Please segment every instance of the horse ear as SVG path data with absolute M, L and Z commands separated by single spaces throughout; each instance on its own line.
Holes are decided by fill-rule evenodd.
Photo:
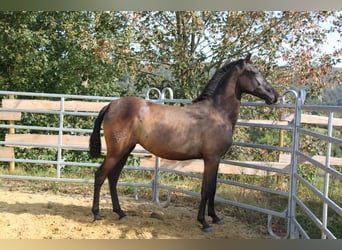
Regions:
M 245 62 L 248 63 L 250 62 L 250 59 L 252 55 L 251 53 L 248 53 L 245 59 Z

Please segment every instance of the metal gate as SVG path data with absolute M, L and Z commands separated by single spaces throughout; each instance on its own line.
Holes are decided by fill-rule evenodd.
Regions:
M 280 210 L 272 209 L 231 199 L 216 197 L 216 201 L 265 214 L 268 216 L 268 231 L 274 238 L 310 238 L 306 229 L 302 226 L 300 217 L 305 214 L 322 233 L 322 238 L 337 238 L 329 227 L 329 214 L 334 213 L 342 220 L 341 202 L 331 198 L 331 182 L 342 182 L 342 170 L 332 162 L 332 144 L 342 148 L 342 140 L 333 135 L 333 127 L 342 125 L 336 124 L 335 113 L 342 114 L 342 107 L 338 107 L 314 105 L 305 105 L 305 90 L 298 91 L 290 90 L 284 93 L 280 104 L 266 107 L 277 110 L 286 109 L 292 112 L 292 120 L 285 122 L 250 120 L 238 120 L 237 127 L 283 130 L 287 131 L 291 134 L 292 142 L 288 146 L 278 145 L 257 144 L 243 141 L 235 141 L 232 146 L 247 148 L 268 150 L 284 153 L 289 157 L 289 167 L 275 167 L 265 162 L 247 162 L 222 159 L 221 163 L 241 169 L 249 169 L 255 171 L 263 171 L 268 174 L 274 174 L 288 177 L 289 183 L 286 191 L 270 187 L 259 186 L 218 177 L 218 185 L 227 185 L 278 196 L 288 200 L 287 206 Z M 118 97 L 101 97 L 18 92 L 0 91 L 2 102 L 0 110 L 0 128 L 6 136 L 0 140 L 0 150 L 4 152 L 6 148 L 35 147 L 55 148 L 57 152 L 54 160 L 17 158 L 13 155 L 0 154 L 0 163 L 26 163 L 52 165 L 56 166 L 56 175 L 51 177 L 14 175 L 10 173 L 0 173 L 0 178 L 74 182 L 93 183 L 93 180 L 64 178 L 61 172 L 63 167 L 70 165 L 74 166 L 99 167 L 98 163 L 90 162 L 64 161 L 63 150 L 87 150 L 87 143 L 89 135 L 92 131 L 91 127 L 85 128 L 71 127 L 66 125 L 65 118 L 74 116 L 87 118 L 97 116 L 99 107 Z M 178 175 L 201 179 L 203 174 L 194 172 L 186 172 L 163 167 L 160 160 L 157 156 L 154 167 L 130 166 L 125 166 L 126 170 L 141 171 L 154 171 L 154 178 L 150 183 L 119 182 L 119 185 L 151 188 L 154 202 L 159 202 L 159 190 L 167 190 L 169 200 L 172 192 L 178 192 L 193 196 L 200 196 L 199 192 L 164 184 L 159 177 L 164 173 L 173 173 Z M 19 113 L 32 114 L 45 114 L 57 116 L 60 123 L 58 127 L 43 126 L 28 124 L 15 125 L 14 119 L 7 118 Z M 327 112 L 326 125 L 322 124 L 318 126 L 326 126 L 328 132 L 324 134 L 313 131 L 308 127 L 303 126 L 302 119 L 305 112 Z M 172 90 L 168 88 L 161 90 L 154 88 L 148 90 L 145 98 L 155 102 L 179 105 L 191 102 L 190 100 L 174 99 Z M 307 136 L 321 142 L 325 145 L 322 154 L 323 160 L 301 150 L 300 141 L 303 136 Z M 303 161 L 310 164 L 310 168 L 318 169 L 323 179 L 323 188 L 317 187 L 307 179 L 300 168 Z M 312 211 L 302 198 L 299 191 L 303 188 L 310 190 L 322 204 L 322 213 L 318 214 Z M 273 232 L 272 225 L 274 216 L 286 221 L 287 234 L 280 237 Z M 39 131 L 42 140 L 38 142 L 27 139 L 22 132 L 15 137 L 13 130 L 26 132 L 29 137 L 33 135 L 35 131 Z M 51 100 L 53 107 L 49 108 L 43 105 L 37 108 L 32 102 L 32 107 L 26 104 L 37 99 L 44 100 Z M 264 108 L 265 104 L 257 102 L 243 102 L 242 107 Z M 89 104 L 89 108 L 80 107 L 78 101 L 84 101 Z M 69 142 L 68 139 L 77 137 L 81 143 Z M 141 153 L 148 153 L 143 149 L 139 148 L 132 152 Z M 25 98 L 32 100 L 24 104 L 19 102 Z M 17 99 L 11 99 L 14 95 Z
M 300 92 L 290 91 L 296 97 L 295 110 L 295 115 L 293 133 L 293 140 L 291 166 L 291 182 L 290 187 L 288 215 L 289 225 L 289 235 L 292 239 L 300 236 L 307 239 L 310 238 L 302 226 L 298 219 L 298 211 L 305 213 L 310 219 L 321 231 L 321 238 L 325 238 L 336 239 L 336 237 L 329 228 L 329 218 L 328 213 L 329 209 L 338 215 L 341 222 L 342 215 L 341 200 L 338 201 L 330 199 L 331 191 L 329 187 L 332 182 L 342 182 L 342 168 L 333 167 L 332 158 L 332 144 L 342 147 L 342 140 L 333 136 L 333 126 L 337 125 L 334 121 L 334 113 L 341 113 L 342 107 L 325 106 L 315 105 L 304 105 L 305 99 L 305 91 L 301 90 Z M 301 120 L 305 111 L 314 112 L 324 112 L 328 113 L 327 122 L 327 134 L 322 134 L 307 128 L 302 127 Z M 299 145 L 301 136 L 309 136 L 318 140 L 322 143 L 326 143 L 325 155 L 323 163 L 315 159 L 307 153 L 301 152 Z M 312 166 L 320 170 L 324 178 L 322 190 L 313 184 L 300 173 L 299 169 L 300 161 L 305 161 L 310 162 Z M 302 199 L 299 194 L 299 185 L 313 192 L 322 203 L 322 214 L 315 214 Z

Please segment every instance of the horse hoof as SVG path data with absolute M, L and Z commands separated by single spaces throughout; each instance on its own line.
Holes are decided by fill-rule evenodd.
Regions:
M 217 220 L 219 221 L 213 221 L 214 224 L 219 225 L 223 225 L 224 224 L 222 220 Z
M 102 219 L 100 215 L 95 215 L 94 218 L 93 222 L 97 221 Z
M 211 227 L 205 227 L 207 228 L 202 228 L 202 231 L 206 233 L 211 233 L 213 231 Z
M 124 216 L 120 216 L 119 219 L 120 220 L 128 220 L 128 216 L 126 215 L 122 215 Z

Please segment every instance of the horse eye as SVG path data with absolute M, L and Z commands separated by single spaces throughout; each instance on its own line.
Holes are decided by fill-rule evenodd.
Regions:
M 257 73 L 255 78 L 258 86 L 261 86 L 264 81 L 263 77 L 259 74 L 258 75 Z

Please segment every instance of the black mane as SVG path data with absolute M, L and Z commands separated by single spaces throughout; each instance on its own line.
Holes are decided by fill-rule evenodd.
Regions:
M 209 81 L 202 92 L 197 98 L 193 100 L 193 104 L 194 103 L 209 99 L 213 96 L 217 87 L 226 82 L 226 81 L 230 76 L 233 68 L 237 65 L 241 64 L 241 63 L 245 60 L 241 59 L 230 63 L 223 64 L 225 65 L 218 69 Z

